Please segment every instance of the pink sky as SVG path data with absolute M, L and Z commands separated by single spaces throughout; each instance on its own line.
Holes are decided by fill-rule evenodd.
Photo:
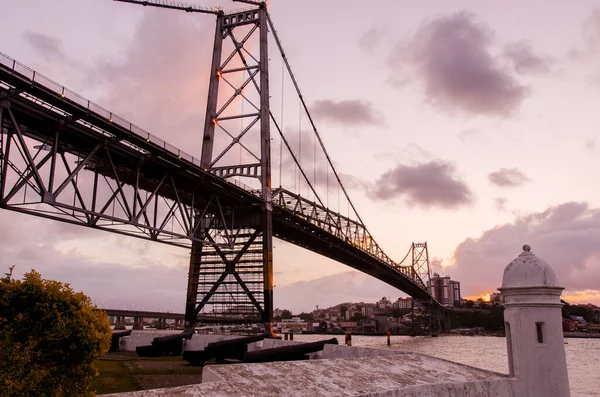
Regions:
M 277 1 L 269 8 L 287 54 L 327 146 L 367 227 L 387 254 L 400 261 L 412 242 L 427 241 L 440 271 L 462 282 L 464 296 L 494 291 L 501 283 L 502 271 L 526 243 L 553 266 L 570 300 L 600 302 L 600 198 L 596 187 L 600 170 L 598 133 L 600 90 L 600 11 L 592 0 L 573 3 L 546 1 L 487 3 L 476 1 L 434 1 L 416 4 L 394 1 L 371 3 L 352 1 Z M 14 2 L 1 0 L 0 51 L 28 65 L 194 155 L 199 156 L 214 17 L 158 10 L 107 1 L 71 0 Z M 47 276 L 69 282 L 106 306 L 132 305 L 173 310 L 184 310 L 187 251 L 0 211 L 0 266 L 16 265 L 18 275 L 33 267 Z M 321 303 L 318 292 L 327 284 L 342 301 L 378 299 L 384 294 L 395 299 L 400 293 L 362 276 L 345 274 L 350 268 L 280 241 L 275 241 L 275 305 L 306 311 Z M 282 64 L 272 56 L 274 97 L 280 88 L 275 78 Z M 286 117 L 289 130 L 300 128 L 293 117 Z M 222 2 L 224 9 L 240 8 L 238 3 Z M 216 2 L 187 0 L 199 5 L 214 6 Z

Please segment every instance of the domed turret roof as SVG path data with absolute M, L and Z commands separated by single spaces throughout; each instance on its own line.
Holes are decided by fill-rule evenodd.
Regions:
M 502 288 L 538 287 L 559 287 L 555 273 L 548 263 L 534 255 L 530 250 L 531 249 L 527 244 L 523 248 L 523 252 L 506 267 L 504 272 L 503 279 Z

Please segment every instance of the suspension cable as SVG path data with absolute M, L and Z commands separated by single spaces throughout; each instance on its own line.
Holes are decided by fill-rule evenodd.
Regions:
M 284 76 L 284 64 L 282 60 L 281 67 L 281 100 L 280 117 L 282 130 L 284 127 L 284 83 L 285 83 Z M 279 145 L 279 187 L 282 188 L 282 163 L 283 143 L 280 138 Z M 283 130 L 282 133 L 283 135 Z
M 287 69 L 303 107 L 306 113 L 310 123 L 329 164 L 331 165 L 333 173 L 347 200 L 358 220 L 364 228 L 364 223 L 357 211 L 340 179 L 338 174 L 334 167 L 331 159 L 326 149 L 319 133 L 308 109 L 308 107 L 303 97 L 290 65 L 284 51 L 269 13 L 267 11 L 266 15 L 268 23 L 271 28 L 272 33 L 278 47 Z

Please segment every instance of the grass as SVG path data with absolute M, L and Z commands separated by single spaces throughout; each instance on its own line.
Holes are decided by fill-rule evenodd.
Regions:
M 200 383 L 201 379 L 202 367 L 191 367 L 180 357 L 168 357 L 140 358 L 134 353 L 120 353 L 110 353 L 94 362 L 99 373 L 92 383 L 92 388 L 98 395 L 103 394 L 136 391 L 164 387 L 170 387 L 188 384 Z
M 103 394 L 134 391 L 142 390 L 139 384 L 134 381 L 132 374 L 128 366 L 124 365 L 124 362 L 120 361 L 111 361 L 99 359 L 94 364 L 100 374 L 92 381 L 92 389 L 96 391 L 97 394 Z

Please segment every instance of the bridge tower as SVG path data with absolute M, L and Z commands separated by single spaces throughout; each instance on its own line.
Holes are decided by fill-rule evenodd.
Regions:
M 411 248 L 412 258 L 412 263 L 413 279 L 420 280 L 424 283 L 427 288 L 429 288 L 431 276 L 430 263 L 429 263 L 427 242 L 421 243 L 413 243 Z
M 231 207 L 219 206 L 219 196 L 213 197 L 218 208 L 217 216 L 213 213 L 197 214 L 198 225 L 190 259 L 185 319 L 187 327 L 192 327 L 199 321 L 263 322 L 269 330 L 273 314 L 273 255 L 270 128 L 267 12 L 265 3 L 249 3 L 257 6 L 245 11 L 230 13 L 217 12 L 201 159 L 201 166 L 206 170 L 224 178 L 241 177 L 251 181 L 253 192 L 261 198 L 261 206 Z M 227 243 L 219 245 L 216 236 Z
M 215 31 L 200 163 L 203 169 L 232 183 L 240 184 L 239 179 L 244 178 L 243 187 L 261 198 L 259 206 L 253 204 L 241 205 L 227 204 L 226 193 L 221 196 L 217 193 L 209 197 L 199 193 L 193 200 L 195 205 L 194 224 L 190 238 L 192 242 L 189 266 L 185 320 L 185 328 L 193 328 L 198 323 L 262 323 L 270 330 L 273 317 L 273 254 L 270 127 L 271 120 L 269 86 L 268 25 L 272 27 L 265 3 L 251 0 L 232 0 L 250 5 L 248 9 L 230 12 L 163 0 L 114 0 L 119 2 L 199 13 L 216 15 Z

